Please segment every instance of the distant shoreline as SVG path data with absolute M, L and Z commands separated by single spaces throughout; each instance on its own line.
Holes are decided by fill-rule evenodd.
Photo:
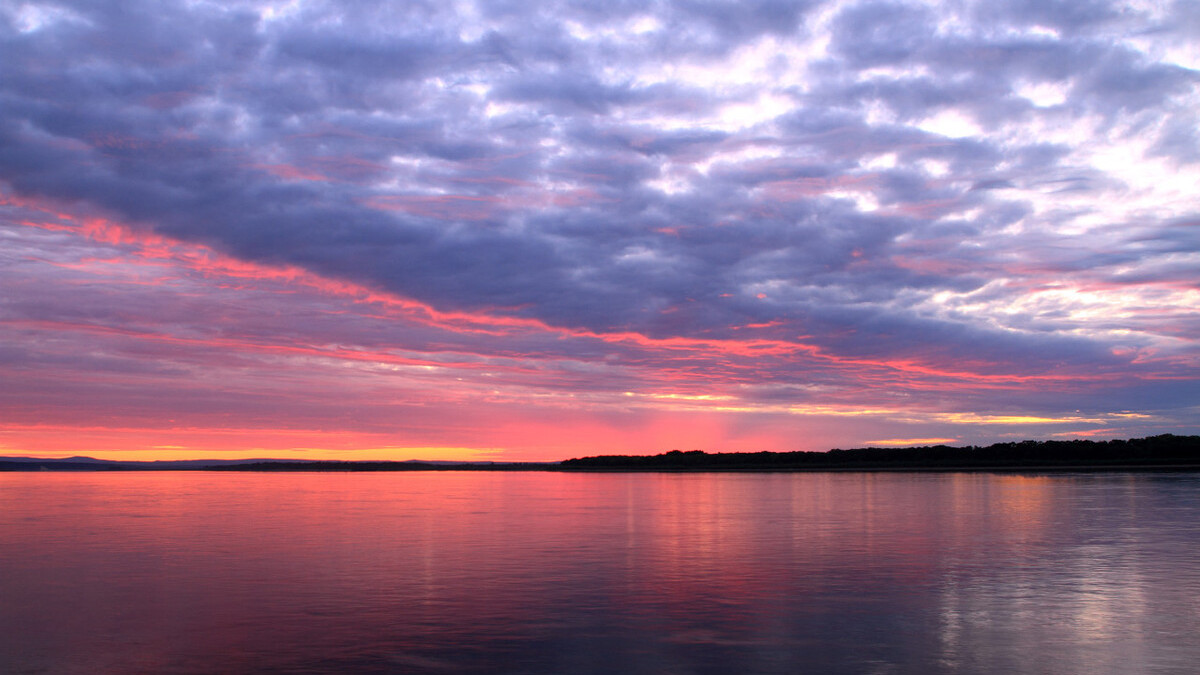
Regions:
M 965 464 L 952 464 L 930 465 L 897 463 L 893 464 L 882 463 L 845 465 L 831 464 L 772 466 L 684 467 L 633 467 L 587 468 L 556 467 L 544 470 L 565 473 L 914 473 L 1096 473 L 1151 472 L 1163 473 L 1200 471 L 1200 461 L 1166 464 L 1146 463 L 1121 463 L 1107 464 L 1081 463 Z
M 308 461 L 296 464 L 285 461 L 222 467 L 209 466 L 200 467 L 145 466 L 140 463 L 122 462 L 109 466 L 70 464 L 33 465 L 0 460 L 0 473 L 117 473 L 202 472 L 262 473 L 345 473 L 514 472 L 590 474 L 641 473 L 915 473 L 1100 473 L 1143 472 L 1153 473 L 1200 472 L 1200 462 L 1161 464 L 1146 463 L 1088 464 L 947 464 L 943 465 L 889 464 L 772 466 L 655 467 L 621 466 L 585 468 L 565 467 L 560 464 L 534 465 L 495 463 L 486 465 L 470 464 L 443 466 L 342 466 L 336 461 Z
M 1136 439 L 1104 441 L 1077 440 L 1063 441 L 1027 441 L 980 446 L 952 447 L 943 445 L 902 448 L 866 448 L 820 452 L 771 452 L 717 453 L 673 451 L 656 455 L 609 455 L 570 459 L 558 462 L 446 462 L 396 461 L 280 460 L 265 459 L 233 460 L 116 461 L 77 457 L 62 459 L 0 458 L 0 472 L 189 471 L 314 472 L 473 471 L 526 471 L 588 473 L 643 472 L 682 473 L 709 472 L 761 473 L 772 472 L 1108 472 L 1150 471 L 1163 472 L 1200 470 L 1200 436 L 1178 436 L 1168 434 Z

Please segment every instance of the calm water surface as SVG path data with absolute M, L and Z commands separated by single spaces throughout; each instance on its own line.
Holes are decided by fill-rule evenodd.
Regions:
M 1053 475 L 917 474 L 628 474 L 482 473 L 248 474 L 172 473 L 0 474 L 0 673 L 504 672 L 523 673 L 1197 673 L 1200 665 L 1200 474 Z

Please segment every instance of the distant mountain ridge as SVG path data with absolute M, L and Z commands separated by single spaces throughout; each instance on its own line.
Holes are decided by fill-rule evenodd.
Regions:
M 261 462 L 286 461 L 270 459 L 234 459 L 230 460 L 210 459 L 182 460 L 150 460 L 144 461 L 112 460 L 100 459 L 83 456 L 76 456 L 64 458 L 7 457 L 0 456 L 0 463 L 6 462 L 44 464 L 85 464 L 108 465 L 124 465 L 137 466 L 148 465 L 165 467 L 170 466 L 188 467 L 192 466 L 201 467 Z

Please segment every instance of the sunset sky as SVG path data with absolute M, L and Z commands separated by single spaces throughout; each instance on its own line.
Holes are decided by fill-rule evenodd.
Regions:
M 0 454 L 134 459 L 230 457 L 549 460 L 590 454 L 770 450 L 1200 433 L 1200 3 L 1051 0 L 912 2 L 639 1 L 485 2 L 13 2 L 0 3 Z

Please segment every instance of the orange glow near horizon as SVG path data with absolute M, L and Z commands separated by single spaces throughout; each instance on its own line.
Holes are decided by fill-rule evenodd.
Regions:
M 394 461 L 417 460 L 492 461 L 500 458 L 505 448 L 442 447 L 434 446 L 396 447 L 387 445 L 387 435 L 299 429 L 140 428 L 0 426 L 0 456 L 24 456 L 50 459 L 83 456 L 99 459 L 131 461 L 202 459 L 243 459 L 260 458 L 314 460 L 381 460 Z
M 719 419 L 705 425 L 696 419 L 677 423 L 667 418 L 631 429 L 616 430 L 607 424 L 587 423 L 567 431 L 553 424 L 521 422 L 500 426 L 490 432 L 489 437 L 511 444 L 497 447 L 428 446 L 389 446 L 390 435 L 298 429 L 221 429 L 169 428 L 163 429 L 50 427 L 0 428 L 0 456 L 55 458 L 82 456 L 111 460 L 140 461 L 191 459 L 234 459 L 263 458 L 310 460 L 349 460 L 558 461 L 575 457 L 604 454 L 654 454 L 672 449 L 696 449 L 722 437 Z M 752 438 L 750 444 L 728 449 L 746 451 L 781 447 L 776 445 L 761 446 Z M 778 439 L 759 438 L 760 442 L 779 443 Z

